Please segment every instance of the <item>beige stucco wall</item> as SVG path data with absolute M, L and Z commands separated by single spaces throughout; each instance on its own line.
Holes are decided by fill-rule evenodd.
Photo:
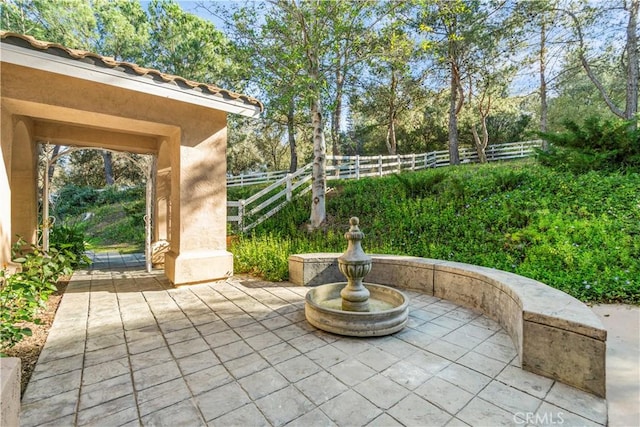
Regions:
M 37 184 L 37 148 L 33 138 L 33 122 L 29 117 L 15 116 L 12 121 L 13 131 L 13 140 L 11 170 L 11 198 L 12 236 L 14 240 L 19 236 L 30 242 L 34 242 L 36 237 L 37 221 L 37 210 L 38 206 L 36 194 Z
M 1 68 L 2 122 L 2 164 L 0 168 L 0 262 L 8 262 L 8 247 L 16 230 L 32 232 L 27 237 L 35 239 L 34 222 L 37 198 L 34 181 L 36 141 L 46 140 L 57 144 L 99 147 L 139 153 L 158 154 L 158 169 L 168 181 L 158 195 L 169 199 L 159 203 L 165 209 L 156 224 L 155 236 L 170 238 L 171 248 L 165 267 L 169 279 L 178 284 L 210 280 L 232 275 L 232 255 L 226 251 L 226 113 L 222 111 L 61 75 L 4 63 Z
M 10 244 L 12 239 L 11 232 L 11 203 L 7 203 L 11 198 L 10 180 L 11 174 L 11 153 L 13 134 L 13 126 L 5 126 L 4 123 L 11 123 L 12 117 L 10 113 L 0 108 L 0 201 L 0 268 L 7 268 L 10 262 Z

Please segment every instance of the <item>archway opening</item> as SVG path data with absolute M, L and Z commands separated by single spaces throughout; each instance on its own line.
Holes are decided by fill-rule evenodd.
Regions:
M 151 272 L 155 189 L 155 180 L 157 165 L 157 155 L 133 153 L 122 150 L 81 146 L 66 146 L 39 141 L 38 155 L 39 223 L 38 243 L 47 252 L 52 240 L 63 242 L 79 238 L 85 240 L 87 249 L 95 252 L 108 251 L 117 251 L 121 253 L 144 253 L 146 270 Z

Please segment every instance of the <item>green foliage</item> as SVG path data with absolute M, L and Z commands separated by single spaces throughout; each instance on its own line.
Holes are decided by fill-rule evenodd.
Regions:
M 60 276 L 72 274 L 72 265 L 78 262 L 75 254 L 66 248 L 58 249 L 53 247 L 46 254 L 33 245 L 27 245 L 25 241 L 21 239 L 14 246 L 12 252 L 13 261 L 21 265 L 21 271 L 9 274 L 5 265 L 0 272 L 0 348 L 6 349 L 11 347 L 27 336 L 31 335 L 31 331 L 25 324 L 29 322 L 37 324 L 41 321 L 37 317 L 39 309 L 44 306 L 49 296 L 57 290 L 55 286 Z
M 233 50 L 228 40 L 210 21 L 183 10 L 178 2 L 171 0 L 152 0 L 148 6 L 148 20 L 150 43 L 149 47 L 144 54 L 146 63 L 165 72 L 201 82 L 215 83 L 229 87 L 234 85 L 237 75 L 242 72 L 240 63 L 233 61 Z
M 52 230 L 52 242 L 59 242 L 65 244 L 78 255 L 85 251 L 87 241 L 92 250 L 116 244 L 122 244 L 133 246 L 139 250 L 144 247 L 145 187 L 118 188 L 114 186 L 110 186 L 104 189 L 96 189 L 66 185 L 56 196 L 53 212 L 61 226 L 54 226 Z M 59 232 L 60 240 L 56 237 Z
M 62 186 L 71 184 L 82 187 L 82 186 L 100 188 L 107 185 L 105 170 L 105 162 L 110 161 L 112 178 L 117 186 L 129 186 L 136 185 L 145 180 L 145 175 L 141 166 L 149 156 L 127 153 L 109 153 L 108 160 L 105 156 L 105 151 L 93 149 L 75 151 L 66 156 L 67 162 L 64 168 L 57 167 L 59 175 L 55 176 L 54 182 Z
M 490 144 L 497 144 L 521 141 L 526 138 L 525 133 L 531 121 L 531 116 L 520 112 L 493 112 L 487 118 L 487 129 L 490 136 Z
M 406 198 L 417 198 L 439 193 L 440 193 L 442 188 L 439 184 L 447 178 L 446 172 L 432 173 L 426 180 L 425 178 L 412 173 L 396 174 L 392 175 L 398 180 L 400 184 L 399 188 L 403 191 Z
M 144 225 L 145 203 L 143 199 L 92 206 L 91 211 L 94 215 L 85 222 L 85 226 L 87 231 L 89 246 L 93 249 L 120 244 L 134 245 L 142 250 L 144 243 Z
M 103 189 L 99 189 L 71 184 L 67 184 L 58 191 L 55 195 L 55 202 L 53 206 L 53 213 L 57 218 L 62 219 L 90 211 L 98 206 L 131 202 L 142 201 L 144 210 L 144 201 L 145 187 L 141 186 L 124 188 L 119 188 L 115 186 L 108 186 Z
M 54 225 L 51 230 L 50 239 L 50 247 L 54 248 L 58 251 L 68 251 L 75 255 L 75 257 L 71 262 L 71 266 L 75 268 L 81 265 L 90 263 L 90 259 L 85 254 L 86 249 L 85 240 L 85 234 L 84 227 L 79 223 L 65 223 L 58 225 Z
M 79 186 L 68 184 L 61 188 L 55 195 L 55 201 L 53 205 L 52 213 L 58 218 L 61 219 L 71 215 L 76 215 L 85 211 L 87 206 L 94 204 L 99 196 L 95 188 Z
M 137 202 L 141 200 L 144 202 L 146 188 L 143 186 L 120 188 L 113 186 L 109 186 L 105 188 L 97 190 L 98 194 L 96 201 L 96 205 L 113 204 L 131 202 Z
M 309 252 L 342 252 L 347 248 L 344 236 L 350 216 L 360 216 L 362 230 L 367 235 L 362 245 L 368 253 L 402 254 L 463 262 L 501 269 L 536 279 L 585 301 L 597 302 L 612 301 L 640 304 L 640 192 L 640 173 L 592 172 L 580 175 L 548 168 L 529 162 L 503 164 L 475 165 L 418 172 L 394 176 L 331 183 L 335 190 L 328 194 L 327 210 L 329 221 L 323 229 L 308 234 L 305 225 L 308 218 L 307 198 L 296 201 L 254 230 L 250 236 L 243 236 L 233 247 L 236 271 L 262 275 L 270 280 L 287 279 L 287 259 L 290 254 Z
M 538 151 L 538 158 L 541 163 L 555 168 L 572 171 L 576 173 L 582 173 L 592 170 L 603 170 L 640 169 L 640 131 L 630 128 L 630 122 L 617 119 L 608 119 L 604 120 L 598 117 L 592 117 L 585 120 L 582 127 L 572 121 L 566 121 L 564 124 L 567 130 L 560 133 L 540 133 L 540 136 L 551 142 L 552 146 L 548 151 Z

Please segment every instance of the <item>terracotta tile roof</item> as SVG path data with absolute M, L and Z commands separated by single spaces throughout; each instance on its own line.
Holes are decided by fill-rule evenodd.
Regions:
M 145 68 L 133 63 L 118 61 L 113 58 L 82 50 L 68 48 L 60 44 L 38 40 L 31 36 L 7 31 L 0 31 L 0 38 L 3 42 L 30 49 L 43 51 L 49 54 L 65 57 L 106 68 L 114 69 L 129 74 L 134 74 L 140 76 L 147 76 L 155 80 L 200 92 L 233 100 L 239 100 L 246 104 L 259 107 L 263 111 L 263 104 L 255 98 L 224 89 L 214 85 L 192 81 L 176 75 L 166 74 L 154 69 Z

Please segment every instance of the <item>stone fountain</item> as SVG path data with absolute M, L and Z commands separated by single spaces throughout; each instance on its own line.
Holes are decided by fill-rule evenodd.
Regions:
M 405 327 L 408 317 L 408 299 L 402 292 L 387 286 L 363 282 L 364 277 L 371 271 L 372 259 L 364 253 L 361 244 L 364 235 L 359 228 L 359 219 L 353 216 L 350 220 L 350 230 L 344 234 L 348 244 L 346 252 L 338 258 L 339 271 L 347 277 L 347 282 L 330 283 L 313 288 L 306 294 L 305 315 L 308 322 L 319 329 L 342 335 L 363 337 L 388 335 L 396 332 Z

